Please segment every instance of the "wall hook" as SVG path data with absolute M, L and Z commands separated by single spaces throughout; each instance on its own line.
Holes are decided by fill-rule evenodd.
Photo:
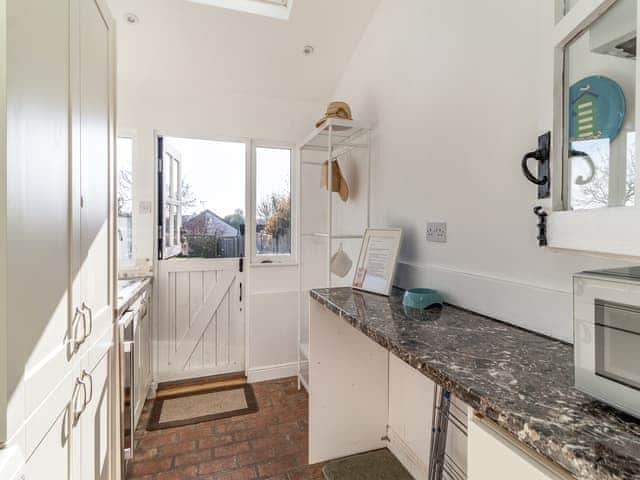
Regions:
M 547 238 L 547 227 L 546 223 L 548 214 L 544 210 L 543 206 L 536 206 L 533 210 L 534 214 L 538 217 L 538 225 L 537 223 L 538 230 L 538 234 L 537 238 L 539 246 L 544 247 L 548 245 Z

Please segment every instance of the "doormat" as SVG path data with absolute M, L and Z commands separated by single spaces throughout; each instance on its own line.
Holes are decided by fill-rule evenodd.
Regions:
M 209 390 L 178 394 L 156 399 L 154 403 L 146 430 L 157 430 L 194 424 L 258 412 L 258 406 L 252 387 L 247 384 L 227 386 L 209 389 Z
M 322 470 L 323 475 L 326 480 L 412 480 L 414 479 L 389 450 L 383 449 L 349 457 L 331 462 L 325 465 Z

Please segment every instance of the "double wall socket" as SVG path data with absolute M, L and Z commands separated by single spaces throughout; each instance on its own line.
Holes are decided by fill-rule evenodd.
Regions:
M 431 223 L 427 223 L 426 234 L 426 240 L 432 242 L 447 243 L 447 226 L 446 222 L 433 222 Z

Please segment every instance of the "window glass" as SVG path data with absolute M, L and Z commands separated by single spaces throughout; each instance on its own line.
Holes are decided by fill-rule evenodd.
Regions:
M 256 251 L 257 255 L 291 255 L 291 150 L 282 148 L 265 148 L 261 147 L 256 149 Z
M 133 155 L 134 139 L 125 137 L 118 137 L 116 146 L 117 150 L 117 212 L 118 246 L 118 257 L 121 264 L 129 263 L 133 261 Z
M 564 91 L 566 144 L 564 153 L 565 161 L 564 204 L 568 210 L 577 210 L 634 205 L 636 161 L 635 152 L 636 42 L 636 0 L 618 0 L 610 9 L 569 43 L 565 49 Z
M 180 208 L 172 206 L 169 214 L 169 221 L 176 227 L 171 230 L 173 243 L 179 242 L 180 256 L 185 257 L 212 258 L 235 258 L 244 256 L 246 173 L 246 145 L 242 142 L 225 142 L 173 137 L 164 137 L 165 144 L 180 161 L 172 162 L 172 187 L 176 202 Z

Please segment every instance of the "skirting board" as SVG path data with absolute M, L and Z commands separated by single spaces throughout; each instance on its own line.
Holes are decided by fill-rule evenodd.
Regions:
M 428 476 L 428 465 L 424 462 L 422 458 L 418 457 L 394 430 L 390 426 L 387 429 L 387 435 L 389 439 L 387 447 L 407 470 L 415 480 L 427 480 Z
M 571 292 L 544 288 L 534 285 L 516 282 L 476 273 L 455 270 L 440 266 L 399 263 L 394 283 L 404 288 L 423 286 L 437 289 L 443 294 L 446 302 L 530 330 L 573 344 L 573 310 Z
M 295 377 L 298 372 L 298 362 L 289 362 L 289 363 L 259 367 L 249 368 L 247 372 L 247 379 L 248 383 L 254 383 L 291 377 Z

